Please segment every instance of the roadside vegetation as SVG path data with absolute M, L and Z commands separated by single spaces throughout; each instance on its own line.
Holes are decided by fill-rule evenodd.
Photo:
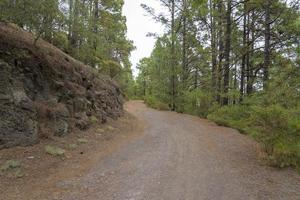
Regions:
M 168 109 L 178 112 L 187 113 L 210 119 L 220 125 L 236 128 L 242 133 L 253 137 L 260 143 L 266 159 L 272 166 L 285 167 L 290 166 L 300 168 L 300 48 L 300 21 L 299 2 L 295 1 L 286 2 L 281 0 L 269 1 L 256 0 L 242 1 L 219 1 L 213 0 L 203 1 L 183 0 L 165 2 L 166 12 L 162 14 L 158 13 L 148 5 L 143 5 L 146 12 L 156 20 L 162 23 L 166 28 L 165 34 L 157 38 L 156 43 L 151 56 L 141 60 L 139 66 L 139 74 L 136 81 L 135 91 L 136 95 L 144 99 L 147 105 L 157 109 Z

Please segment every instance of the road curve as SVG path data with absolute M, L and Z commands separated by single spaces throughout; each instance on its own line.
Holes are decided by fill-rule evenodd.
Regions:
M 261 165 L 257 159 L 254 141 L 232 129 L 217 126 L 210 122 L 192 116 L 170 112 L 157 111 L 146 107 L 141 101 L 132 101 L 126 104 L 126 109 L 138 118 L 146 123 L 143 135 L 120 147 L 117 151 L 101 160 L 85 175 L 81 177 L 63 181 L 59 185 L 67 188 L 67 192 L 59 199 L 70 200 L 171 200 L 300 200 L 300 176 L 294 170 L 281 170 Z

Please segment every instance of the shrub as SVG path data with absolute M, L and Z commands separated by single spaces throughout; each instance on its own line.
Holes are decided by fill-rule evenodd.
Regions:
M 262 144 L 263 150 L 267 153 L 270 164 L 281 167 L 292 166 L 300 169 L 300 109 L 286 109 L 278 105 L 273 105 L 264 107 L 262 106 L 252 106 L 240 105 L 238 106 L 232 106 L 222 107 L 208 116 L 209 119 L 220 125 L 236 128 L 244 133 L 249 134 Z
M 145 96 L 144 99 L 144 101 L 149 107 L 160 110 L 169 110 L 169 106 L 167 104 L 160 101 L 156 98 L 152 96 Z
M 195 90 L 191 91 L 188 91 L 184 93 L 182 100 L 182 107 L 181 105 L 182 112 L 186 113 L 203 117 L 207 117 L 207 116 L 214 105 L 215 105 L 213 99 L 212 95 L 210 93 L 204 92 L 200 90 Z
M 266 107 L 255 107 L 252 114 L 250 119 L 251 123 L 250 132 L 257 140 L 263 144 L 264 149 L 269 156 L 270 163 L 280 167 L 293 166 L 299 168 L 300 166 L 300 129 L 299 125 L 300 121 L 299 116 L 297 112 L 286 109 L 278 105 L 273 105 Z
M 245 132 L 247 131 L 247 128 L 249 124 L 249 118 L 251 114 L 251 107 L 245 106 L 227 106 L 216 110 L 216 111 L 208 115 L 207 118 L 215 122 L 219 125 L 235 128 L 244 133 Z
M 272 144 L 278 139 L 286 134 L 288 126 L 288 114 L 286 110 L 279 106 L 275 105 L 274 106 L 264 107 L 254 107 L 253 111 L 250 118 L 253 135 L 257 138 L 262 142 L 268 144 Z

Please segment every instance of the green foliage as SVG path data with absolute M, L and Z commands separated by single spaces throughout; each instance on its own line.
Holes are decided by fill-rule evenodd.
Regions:
M 220 108 L 208 115 L 208 119 L 213 121 L 220 125 L 230 127 L 236 128 L 242 132 L 244 132 L 247 130 L 247 126 L 249 122 L 248 120 L 250 117 L 251 113 L 251 109 L 247 106 L 226 106 Z
M 221 125 L 232 127 L 252 136 L 263 145 L 263 149 L 269 156 L 269 160 L 272 165 L 281 167 L 292 166 L 300 168 L 300 117 L 300 109 L 286 109 L 279 105 L 272 105 L 264 107 L 262 106 L 246 106 L 241 105 L 237 106 L 233 106 L 223 107 L 208 116 L 209 119 Z
M 40 0 L 38 1 L 32 0 L 14 1 L 6 0 L 2 0 L 0 3 L 0 19 L 15 23 L 23 28 L 36 34 L 37 39 L 42 36 L 46 39 L 50 39 L 54 31 L 54 26 L 61 26 L 64 20 L 63 14 L 60 10 L 60 1 L 56 0 Z
M 142 58 L 138 66 L 139 76 L 134 80 L 129 59 L 131 51 L 134 50 L 133 42 L 127 39 L 126 19 L 122 14 L 123 0 L 88 1 L 72 0 L 24 0 L 20 1 L 0 0 L 0 19 L 18 24 L 22 28 L 35 34 L 36 38 L 43 38 L 81 61 L 94 67 L 96 71 L 107 75 L 118 82 L 126 99 L 144 98 L 146 104 L 156 109 L 167 110 L 171 107 L 176 111 L 209 118 L 219 124 L 236 128 L 242 132 L 251 135 L 264 145 L 272 163 L 281 166 L 299 166 L 300 94 L 300 38 L 300 20 L 299 5 L 295 4 L 296 0 L 292 0 L 287 3 L 277 0 L 272 1 L 266 6 L 263 0 L 245 1 L 230 6 L 230 1 L 191 0 L 188 4 L 184 1 L 162 1 L 167 13 L 156 14 L 154 9 L 143 5 L 147 12 L 166 27 L 166 33 L 157 38 L 154 48 L 149 58 Z M 49 146 L 46 150 L 53 154 L 64 154 L 64 150 Z M 272 23 L 266 23 L 266 14 L 268 10 Z M 269 34 L 272 45 L 267 45 L 266 39 Z M 91 122 L 95 123 L 99 120 L 95 117 L 90 117 Z M 79 139 L 77 143 L 86 143 L 86 139 Z M 107 127 L 106 130 L 111 131 L 116 129 Z M 228 13 L 230 18 L 224 19 Z M 253 37 L 260 36 L 257 40 Z M 261 50 L 264 44 L 265 50 Z M 266 29 L 269 24 L 270 30 Z
M 300 53 L 299 41 L 300 35 L 299 28 L 300 20 L 299 6 L 293 0 L 286 4 L 279 0 L 267 1 L 268 5 L 262 0 L 240 2 L 234 6 L 232 1 L 223 1 L 191 0 L 187 6 L 184 1 L 175 1 L 163 2 L 168 11 L 174 11 L 172 7 L 175 3 L 175 24 L 172 24 L 171 13 L 156 15 L 155 10 L 146 5 L 142 7 L 166 27 L 166 32 L 162 37 L 158 37 L 154 48 L 150 57 L 141 59 L 139 66 L 139 75 L 136 81 L 136 96 L 144 97 L 146 104 L 154 108 L 160 109 L 161 105 L 170 107 L 176 111 L 209 118 L 221 125 L 232 127 L 252 136 L 264 146 L 264 150 L 268 153 L 271 163 L 281 167 L 288 166 L 299 166 L 300 86 Z M 262 40 L 255 41 L 255 36 L 262 33 L 255 26 L 261 27 L 263 31 Z M 271 24 L 267 23 L 267 15 L 273 20 Z M 264 45 L 264 50 L 255 47 Z M 208 29 L 202 24 L 208 24 Z M 280 11 L 280 16 L 275 15 Z
M 130 96 L 132 95 L 132 88 L 134 83 L 129 59 L 131 51 L 134 49 L 133 42 L 127 39 L 126 34 L 127 30 L 126 23 L 126 19 L 122 14 L 122 9 L 124 4 L 123 0 L 98 1 L 62 0 L 24 0 L 20 1 L 0 0 L 0 20 L 2 20 L 15 23 L 24 29 L 33 33 L 36 37 L 36 43 L 40 37 L 46 40 L 82 62 L 96 68 L 101 72 L 115 79 L 121 86 L 122 91 Z
M 144 101 L 149 107 L 160 110 L 169 110 L 169 109 L 168 105 L 160 101 L 156 98 L 152 96 L 145 96 L 144 99 Z
M 300 168 L 300 144 L 300 99 L 299 68 L 292 67 L 292 63 L 282 58 L 278 58 L 278 62 L 283 66 L 274 68 L 272 72 L 277 74 L 269 83 L 268 90 L 257 92 L 244 100 L 242 105 L 229 106 L 223 107 L 207 116 L 209 119 L 214 121 L 218 124 L 235 128 L 242 132 L 250 135 L 263 145 L 263 150 L 269 155 L 268 159 L 271 165 L 282 167 L 292 166 Z
M 266 107 L 255 107 L 250 119 L 251 123 L 250 131 L 253 136 L 259 141 L 263 144 L 266 152 L 270 155 L 270 159 L 273 165 L 277 165 L 281 167 L 292 166 L 300 168 L 300 148 L 299 144 L 300 140 L 299 118 L 300 110 L 296 111 L 286 109 L 278 105 L 273 105 Z
M 62 32 L 55 32 L 54 34 L 53 32 L 53 37 L 52 41 L 53 45 L 54 45 L 59 48 L 65 51 L 66 49 L 67 51 L 68 45 L 68 39 L 66 34 Z
M 192 91 L 184 92 L 181 99 L 182 102 L 178 105 L 182 105 L 182 106 L 181 110 L 180 108 L 178 109 L 181 113 L 182 112 L 203 117 L 207 117 L 207 116 L 212 109 L 215 109 L 216 104 L 214 102 L 213 97 L 210 93 L 201 91 L 202 90 L 194 90 Z

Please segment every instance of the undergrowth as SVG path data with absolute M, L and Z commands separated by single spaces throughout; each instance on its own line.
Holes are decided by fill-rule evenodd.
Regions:
M 167 104 L 160 101 L 156 98 L 152 96 L 145 96 L 144 98 L 144 102 L 147 103 L 145 104 L 152 108 L 160 110 L 169 110 L 169 106 Z
M 254 106 L 240 105 L 238 106 L 231 106 L 223 107 L 208 115 L 208 119 L 213 121 L 220 125 L 236 128 L 242 132 L 251 136 L 261 143 L 264 151 L 267 152 L 269 164 L 280 167 L 295 167 L 300 170 L 300 108 L 294 109 L 286 109 L 279 105 L 261 106 Z

